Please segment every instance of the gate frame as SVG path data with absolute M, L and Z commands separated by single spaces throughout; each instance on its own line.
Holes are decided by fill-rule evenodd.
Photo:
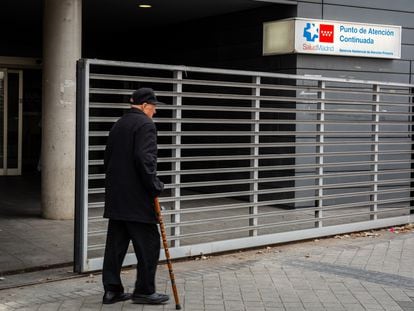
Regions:
M 144 63 L 82 59 L 77 62 L 77 71 L 76 148 L 75 221 L 74 258 L 74 271 L 80 273 L 102 269 L 103 257 L 88 259 L 87 255 L 88 245 L 88 163 L 89 126 L 89 83 L 90 65 L 102 65 L 128 67 L 148 69 L 163 69 L 180 72 L 199 72 L 231 75 L 232 74 L 258 77 L 283 78 L 318 81 L 323 84 L 327 82 L 336 82 L 357 83 L 414 88 L 414 85 L 408 84 L 376 81 L 305 76 L 275 73 L 205 68 Z M 315 238 L 365 230 L 381 228 L 409 223 L 414 221 L 414 217 L 412 213 L 408 215 L 388 218 L 323 227 L 319 212 L 313 220 L 316 224 L 315 228 L 262 235 L 255 235 L 254 232 L 248 237 L 182 246 L 177 243 L 177 247 L 170 247 L 171 258 L 182 258 L 207 254 L 229 251 Z M 136 263 L 135 253 L 127 253 L 124 262 L 124 266 Z M 324 92 L 320 92 L 319 99 L 324 97 Z M 165 255 L 161 254 L 160 260 L 164 260 Z M 323 133 L 319 139 L 323 139 Z

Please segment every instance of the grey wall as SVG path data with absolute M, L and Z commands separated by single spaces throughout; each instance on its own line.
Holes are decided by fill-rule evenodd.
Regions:
M 402 26 L 402 58 L 398 60 L 352 57 L 313 55 L 297 55 L 297 74 L 310 74 L 342 78 L 372 80 L 407 83 L 414 83 L 414 1 L 409 0 L 298 0 L 297 17 L 331 20 L 398 25 Z M 403 136 L 394 138 L 406 142 L 401 145 L 381 145 L 379 150 L 411 150 L 410 140 Z M 397 159 L 410 161 L 410 154 L 383 157 L 379 160 Z M 407 125 L 394 125 L 386 129 L 392 131 L 407 131 Z M 297 125 L 297 131 L 308 131 L 315 130 L 316 126 L 306 125 Z M 348 157 L 343 159 L 338 157 L 337 161 L 359 161 L 364 159 L 356 157 L 352 158 Z M 316 159 L 307 159 L 297 160 L 297 164 L 315 163 Z M 328 169 L 324 172 L 336 172 L 348 170 L 353 170 L 337 168 L 338 169 Z M 297 187 L 312 184 L 312 181 L 295 183 Z M 313 117 L 298 114 L 297 119 L 310 119 Z M 342 138 L 346 140 L 362 140 L 360 138 L 350 136 Z M 296 174 L 311 174 L 316 171 L 297 171 Z M 337 204 L 351 201 L 344 199 L 329 203 Z M 364 146 L 353 146 L 356 151 L 364 151 Z M 326 151 L 340 151 L 345 149 L 337 147 Z M 334 129 L 341 131 L 347 130 L 342 125 Z M 370 170 L 369 166 L 356 168 L 358 170 Z M 296 153 L 308 151 L 298 147 Z M 370 129 L 360 128 L 361 133 Z M 307 141 L 298 137 L 296 141 Z M 335 183 L 342 182 L 339 180 L 330 180 Z M 400 176 L 400 178 L 409 178 L 409 176 Z M 354 177 L 353 181 L 362 181 Z M 390 138 L 383 138 L 384 143 Z M 387 107 L 389 111 L 396 108 Z M 351 180 L 342 180 L 343 183 Z M 349 189 L 357 191 L 362 189 Z M 298 108 L 303 106 L 298 103 Z M 351 151 L 350 146 L 346 151 Z M 326 195 L 334 191 L 326 192 Z M 388 168 L 399 168 L 389 166 Z M 404 108 L 407 113 L 408 108 Z M 347 116 L 342 116 L 343 120 Z M 385 116 L 381 120 L 389 117 Z M 309 191 L 308 195 L 313 195 Z
M 298 55 L 297 60 L 297 74 L 319 74 L 323 73 L 324 76 L 364 79 L 410 83 L 412 72 L 414 56 L 414 1 L 410 0 L 316 0 L 310 1 L 298 0 L 297 17 L 370 23 L 375 24 L 385 24 L 398 25 L 402 26 L 402 57 L 400 60 L 378 59 L 351 57 L 308 55 Z

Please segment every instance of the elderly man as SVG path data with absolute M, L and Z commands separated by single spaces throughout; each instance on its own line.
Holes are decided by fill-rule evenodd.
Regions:
M 131 109 L 117 121 L 110 131 L 105 152 L 104 164 L 106 173 L 105 190 L 105 206 L 104 217 L 109 219 L 103 269 L 103 282 L 105 293 L 103 297 L 103 304 L 109 304 L 130 299 L 135 303 L 146 304 L 162 304 L 169 300 L 168 295 L 156 293 L 155 288 L 155 277 L 160 251 L 160 238 L 154 206 L 154 198 L 162 192 L 164 186 L 157 176 L 157 139 L 156 128 L 152 119 L 156 111 L 156 105 L 159 104 L 153 90 L 149 88 L 141 88 L 133 92 L 131 99 Z M 125 293 L 120 276 L 121 269 L 130 241 L 132 241 L 138 262 L 137 269 L 137 277 L 133 294 Z

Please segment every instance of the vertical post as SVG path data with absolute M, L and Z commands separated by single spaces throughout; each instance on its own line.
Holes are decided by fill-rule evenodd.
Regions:
M 4 92 L 3 101 L 3 167 L 4 175 L 7 175 L 7 171 L 8 163 L 7 165 L 8 151 L 7 152 L 8 144 L 8 134 L 7 136 L 8 130 L 8 73 L 7 68 L 4 72 L 4 84 L 3 88 Z
M 76 111 L 75 107 L 76 89 L 76 62 L 81 56 L 81 26 L 82 0 L 44 0 L 43 29 L 43 93 L 42 116 L 42 213 L 45 218 L 54 219 L 73 219 L 74 214 L 75 170 L 75 127 Z
M 253 83 L 257 84 L 253 91 L 253 95 L 257 97 L 252 102 L 252 106 L 254 109 L 252 116 L 253 123 L 251 129 L 253 133 L 252 135 L 251 141 L 254 145 L 251 153 L 252 157 L 250 165 L 253 170 L 250 174 L 250 179 L 253 180 L 250 185 L 250 191 L 253 191 L 253 193 L 250 197 L 251 206 L 249 208 L 249 215 L 252 215 L 249 219 L 249 226 L 257 227 L 258 223 L 258 218 L 256 217 L 258 214 L 258 194 L 259 186 L 258 188 L 259 170 L 258 172 L 259 164 L 259 141 L 260 123 L 259 125 L 260 117 L 260 89 L 261 79 L 258 75 L 257 77 L 253 77 Z M 257 229 L 249 230 L 249 236 L 257 236 L 258 234 Z
M 87 60 L 80 60 L 77 64 L 77 75 L 76 112 L 76 135 L 75 188 L 75 228 L 74 251 L 74 272 L 80 273 L 85 271 L 87 265 L 88 231 L 88 167 L 89 153 L 88 149 L 89 145 L 89 74 L 90 66 Z
M 23 72 L 24 71 L 20 70 L 18 71 L 19 77 L 19 84 L 18 115 L 18 161 L 17 163 L 18 175 L 21 175 L 22 167 L 22 142 L 23 110 Z
M 319 228 L 323 227 L 323 193 L 324 195 L 323 187 L 324 183 L 323 179 L 324 171 L 324 150 L 325 114 L 325 94 L 326 82 L 322 81 L 319 81 L 318 86 L 319 87 L 318 98 L 320 100 L 317 105 L 317 109 L 319 110 L 318 116 L 317 131 L 316 143 L 317 143 L 316 149 L 317 157 L 317 164 L 318 186 L 316 193 L 317 198 L 316 202 L 315 211 L 315 227 Z
M 74 272 L 82 273 L 82 261 L 84 256 L 83 251 L 83 225 L 85 220 L 83 216 L 84 201 L 85 195 L 85 181 L 84 177 L 85 159 L 85 124 L 84 120 L 85 104 L 85 60 L 80 60 L 77 64 L 77 74 L 76 113 L 76 150 L 75 169 L 76 167 L 75 176 L 75 226 L 74 231 L 75 235 L 74 240 Z
M 172 194 L 175 199 L 173 208 L 175 213 L 171 215 L 171 236 L 180 236 L 180 229 L 179 224 L 181 220 L 179 212 L 181 208 L 180 200 L 181 194 L 180 190 L 181 175 L 177 173 L 181 170 L 181 148 L 175 148 L 173 151 L 173 158 L 175 158 L 173 165 L 173 171 L 178 172 L 174 174 L 173 181 L 174 187 L 172 190 Z M 175 71 L 174 74 L 174 79 L 177 81 L 174 85 L 174 90 L 173 90 L 175 94 L 173 102 L 175 108 L 173 111 L 173 118 L 175 121 L 172 126 L 172 130 L 175 134 L 173 137 L 173 143 L 178 147 L 181 143 L 181 136 L 182 126 L 181 122 L 182 116 L 182 111 L 180 108 L 182 105 L 182 83 L 183 75 L 182 71 Z M 176 247 L 180 246 L 180 239 L 175 239 L 171 241 L 171 247 Z
M 372 122 L 371 129 L 373 141 L 371 148 L 372 153 L 371 160 L 375 163 L 371 167 L 373 173 L 371 178 L 373 183 L 371 187 L 371 191 L 373 192 L 370 196 L 370 200 L 372 203 L 370 206 L 370 220 L 376 220 L 377 216 L 378 204 L 377 205 L 378 197 L 378 172 L 379 150 L 379 121 L 380 103 L 379 105 L 380 97 L 379 93 L 380 91 L 380 85 L 374 85 L 373 87 L 374 95 L 373 93 L 372 118 Z
M 414 125 L 408 126 L 408 131 L 410 132 L 411 142 L 411 163 L 410 167 L 412 171 L 410 175 L 411 180 L 413 180 L 414 180 L 414 138 L 413 134 L 414 130 Z M 412 181 L 410 183 L 411 192 L 410 190 L 410 214 L 414 214 L 414 182 Z M 414 111 L 414 88 L 409 88 L 409 95 L 411 95 L 408 100 L 410 108 L 409 110 L 413 115 Z M 414 117 L 412 114 L 408 121 L 414 122 Z

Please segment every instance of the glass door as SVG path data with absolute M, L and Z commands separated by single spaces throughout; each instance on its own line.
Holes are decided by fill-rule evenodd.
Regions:
M 4 69 L 0 71 L 0 155 L 0 175 L 21 175 L 22 144 L 22 80 L 22 70 L 12 70 Z

